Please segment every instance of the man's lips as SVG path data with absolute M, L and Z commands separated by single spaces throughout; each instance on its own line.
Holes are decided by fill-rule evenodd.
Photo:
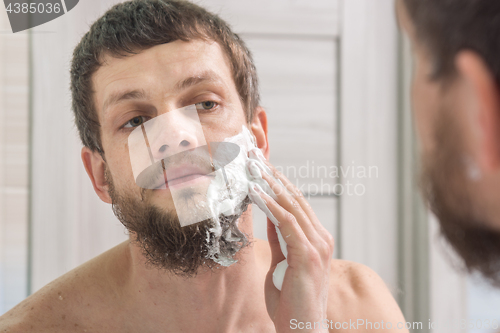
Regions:
M 163 172 L 166 177 L 166 182 L 165 180 L 165 176 L 160 179 L 158 185 L 155 189 L 163 188 L 164 186 L 171 187 L 183 183 L 189 182 L 197 178 L 205 176 L 213 170 L 204 170 L 197 166 L 193 165 L 182 165 L 174 168 L 170 168 Z
M 219 169 L 224 173 L 224 167 L 238 156 L 240 149 L 239 145 L 229 142 L 210 142 L 210 150 L 206 145 L 187 150 L 154 162 L 150 165 L 141 170 L 138 174 L 134 173 L 136 185 L 144 189 L 161 189 L 181 183 L 189 182 L 191 185 L 196 178 L 214 177 L 211 173 Z M 131 161 L 133 155 L 131 152 Z M 164 169 L 168 170 L 165 173 Z

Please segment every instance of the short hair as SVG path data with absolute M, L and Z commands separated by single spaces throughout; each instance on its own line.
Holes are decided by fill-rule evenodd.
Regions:
M 452 80 L 456 74 L 455 57 L 461 50 L 472 50 L 479 54 L 484 60 L 495 79 L 497 86 L 500 86 L 500 0 L 403 0 L 408 13 L 415 28 L 417 40 L 425 47 L 434 63 L 432 79 L 441 80 L 446 84 Z M 466 269 L 470 272 L 477 271 L 496 286 L 500 286 L 500 232 L 489 229 L 483 221 L 477 221 L 462 212 L 445 209 L 447 194 L 443 189 L 452 189 L 447 177 L 443 178 L 441 173 L 435 170 L 432 179 L 424 179 L 424 192 L 430 200 L 430 208 L 439 218 L 441 234 L 461 257 Z M 436 126 L 443 131 L 438 133 L 438 142 L 452 141 L 456 144 L 455 132 L 449 130 L 451 120 L 443 117 L 441 126 Z M 439 162 L 445 163 L 456 162 L 453 158 L 446 154 L 447 150 L 443 148 L 439 156 L 443 156 Z M 462 208 L 467 206 L 467 200 L 460 198 Z
M 102 64 L 103 56 L 108 55 L 119 58 L 135 54 L 154 46 L 179 40 L 188 41 L 197 39 L 214 41 L 219 44 L 228 60 L 234 82 L 244 110 L 247 122 L 253 119 L 254 111 L 259 104 L 258 80 L 251 53 L 241 38 L 231 30 L 228 24 L 218 16 L 188 1 L 176 0 L 133 0 L 115 5 L 96 21 L 91 26 L 74 50 L 70 73 L 71 79 L 72 108 L 81 140 L 84 146 L 103 154 L 99 121 L 93 95 L 92 76 Z
M 432 75 L 432 79 L 451 79 L 456 73 L 455 63 L 454 59 L 459 52 L 466 49 L 477 52 L 483 59 L 496 79 L 497 85 L 500 84 L 500 1 L 496 0 L 403 0 L 408 13 L 416 29 L 417 38 L 427 50 L 432 58 L 434 69 Z

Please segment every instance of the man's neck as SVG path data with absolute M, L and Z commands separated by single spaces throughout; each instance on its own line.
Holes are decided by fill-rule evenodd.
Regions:
M 195 277 L 189 278 L 178 276 L 165 270 L 149 267 L 140 247 L 135 242 L 129 242 L 130 256 L 130 274 L 127 285 L 130 292 L 137 301 L 137 305 L 142 304 L 141 309 L 147 309 L 148 316 L 156 317 L 155 312 L 162 317 L 184 318 L 192 322 L 181 322 L 179 328 L 204 327 L 216 319 L 218 324 L 224 323 L 228 325 L 240 325 L 242 313 L 245 313 L 246 309 L 255 309 L 255 303 L 265 304 L 262 293 L 265 274 L 259 261 L 253 244 L 241 250 L 237 255 L 238 262 L 228 267 L 222 267 L 211 269 L 201 269 Z M 241 216 L 239 225 L 247 235 L 252 235 L 251 211 L 250 209 Z M 262 309 L 257 310 L 261 315 Z

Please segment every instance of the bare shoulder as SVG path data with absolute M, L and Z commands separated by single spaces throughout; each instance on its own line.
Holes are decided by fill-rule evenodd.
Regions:
M 352 331 L 371 332 L 371 327 L 381 325 L 383 321 L 386 325 L 384 331 L 391 331 L 390 327 L 398 332 L 405 332 L 405 330 L 396 328 L 398 323 L 404 323 L 404 318 L 398 305 L 381 277 L 371 269 L 364 265 L 348 261 L 340 260 L 332 260 L 330 278 L 328 310 L 328 319 L 334 322 L 342 323 L 346 322 L 359 324 L 361 325 Z M 345 330 L 347 332 L 353 328 L 350 324 L 349 329 Z M 374 327 L 373 331 L 378 331 Z
M 98 256 L 56 279 L 45 286 L 0 317 L 0 332 L 49 332 L 54 333 L 58 332 L 81 331 L 92 329 L 92 323 L 87 319 L 102 317 L 108 307 L 108 302 L 113 298 L 115 281 L 113 277 L 120 261 L 118 258 L 127 244 L 123 243 Z

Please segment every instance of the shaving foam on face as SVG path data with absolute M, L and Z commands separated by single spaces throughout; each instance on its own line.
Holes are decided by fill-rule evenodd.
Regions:
M 242 131 L 238 134 L 232 137 L 225 139 L 224 142 L 229 142 L 237 144 L 240 148 L 240 153 L 234 160 L 225 167 L 227 178 L 229 184 L 227 185 L 224 178 L 219 173 L 209 186 L 207 193 L 207 204 L 211 211 L 214 223 L 214 227 L 209 231 L 220 237 L 222 230 L 218 216 L 221 214 L 228 216 L 243 213 L 235 211 L 235 207 L 238 207 L 240 202 L 248 195 L 252 201 L 258 206 L 275 225 L 276 230 L 282 252 L 286 259 L 287 251 L 286 244 L 278 228 L 279 222 L 271 212 L 263 200 L 254 188 L 268 195 L 275 200 L 278 198 L 268 184 L 262 177 L 262 172 L 265 172 L 274 178 L 271 171 L 264 162 L 265 158 L 260 150 L 256 145 L 254 137 L 246 127 L 242 125 Z M 277 289 L 281 290 L 284 276 L 288 265 L 285 259 L 278 264 L 273 274 L 273 281 Z M 218 258 L 211 256 L 213 260 L 224 266 L 228 266 L 237 261 L 232 258 Z M 213 254 L 217 253 L 217 245 L 213 247 Z M 224 195 L 224 189 L 228 190 Z M 277 182 L 283 185 L 278 179 Z M 207 234 L 207 242 L 209 238 Z
M 213 226 L 207 234 L 207 242 L 209 242 L 211 234 L 215 235 L 216 243 L 211 245 L 208 257 L 224 266 L 228 266 L 236 262 L 235 258 L 223 257 L 220 256 L 218 240 L 222 233 L 222 227 L 220 221 L 220 215 L 230 216 L 242 214 L 240 204 L 249 194 L 248 190 L 251 175 L 248 173 L 246 165 L 247 163 L 249 150 L 256 148 L 255 142 L 252 135 L 245 126 L 242 126 L 242 131 L 238 134 L 232 137 L 227 138 L 223 141 L 236 144 L 240 147 L 240 151 L 237 157 L 224 167 L 225 178 L 223 172 L 217 172 L 214 178 L 208 187 L 206 198 L 206 204 L 210 211 L 213 223 Z

